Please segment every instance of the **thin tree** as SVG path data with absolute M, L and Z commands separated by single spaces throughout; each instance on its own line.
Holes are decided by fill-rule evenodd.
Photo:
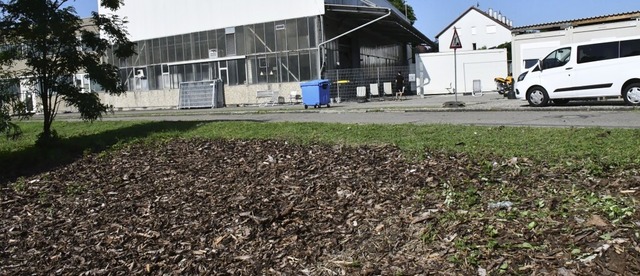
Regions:
M 126 58 L 134 54 L 135 44 L 129 41 L 124 25 L 126 21 L 114 15 L 99 14 L 94 11 L 90 19 L 82 20 L 70 4 L 75 1 L 67 0 L 0 0 L 0 26 L 3 36 L 1 40 L 4 47 L 0 51 L 8 51 L 8 59 L 14 64 L 23 62 L 26 68 L 17 72 L 22 80 L 34 87 L 42 105 L 41 110 L 44 117 L 43 129 L 38 141 L 45 144 L 52 141 L 57 136 L 52 126 L 62 101 L 78 109 L 83 120 L 92 121 L 98 119 L 110 109 L 101 102 L 97 93 L 84 91 L 73 82 L 76 73 L 86 72 L 90 79 L 100 85 L 106 93 L 118 95 L 125 92 L 125 88 L 120 79 L 118 67 L 101 61 L 109 49 L 114 49 L 115 57 Z M 119 9 L 123 4 L 122 0 L 101 0 L 99 5 L 112 11 Z

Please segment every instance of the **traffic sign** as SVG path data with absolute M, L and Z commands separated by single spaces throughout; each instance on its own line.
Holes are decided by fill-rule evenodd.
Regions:
M 454 26 L 454 32 L 450 45 L 450 49 L 457 49 L 462 48 L 462 46 L 458 33 Z

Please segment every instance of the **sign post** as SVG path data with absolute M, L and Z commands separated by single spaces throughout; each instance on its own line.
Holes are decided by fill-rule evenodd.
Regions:
M 454 32 L 450 45 L 450 49 L 454 49 L 454 89 L 455 99 L 456 105 L 458 101 L 457 98 L 457 49 L 462 48 L 461 42 L 456 28 L 454 26 Z

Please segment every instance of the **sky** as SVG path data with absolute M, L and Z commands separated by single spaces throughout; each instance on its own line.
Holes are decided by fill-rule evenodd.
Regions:
M 406 0 L 407 3 L 413 7 L 418 19 L 414 26 L 429 38 L 435 41 L 435 36 L 445 28 L 470 7 L 478 4 L 480 9 L 486 12 L 489 8 L 498 11 L 503 15 L 512 20 L 515 27 L 529 25 L 568 20 L 633 11 L 640 11 L 640 1 L 636 0 Z M 80 17 L 88 17 L 92 11 L 97 10 L 97 0 L 74 0 L 74 5 Z M 227 1 L 225 0 L 211 0 L 215 1 Z

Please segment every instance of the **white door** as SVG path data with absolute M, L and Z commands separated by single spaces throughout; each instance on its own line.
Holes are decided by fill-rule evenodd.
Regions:
M 540 84 L 547 92 L 550 98 L 563 98 L 562 93 L 566 93 L 572 86 L 572 82 L 571 75 L 575 62 L 571 60 L 571 50 L 570 46 L 565 48 L 557 49 L 544 58 L 542 64 L 542 69 L 539 75 L 540 79 Z

